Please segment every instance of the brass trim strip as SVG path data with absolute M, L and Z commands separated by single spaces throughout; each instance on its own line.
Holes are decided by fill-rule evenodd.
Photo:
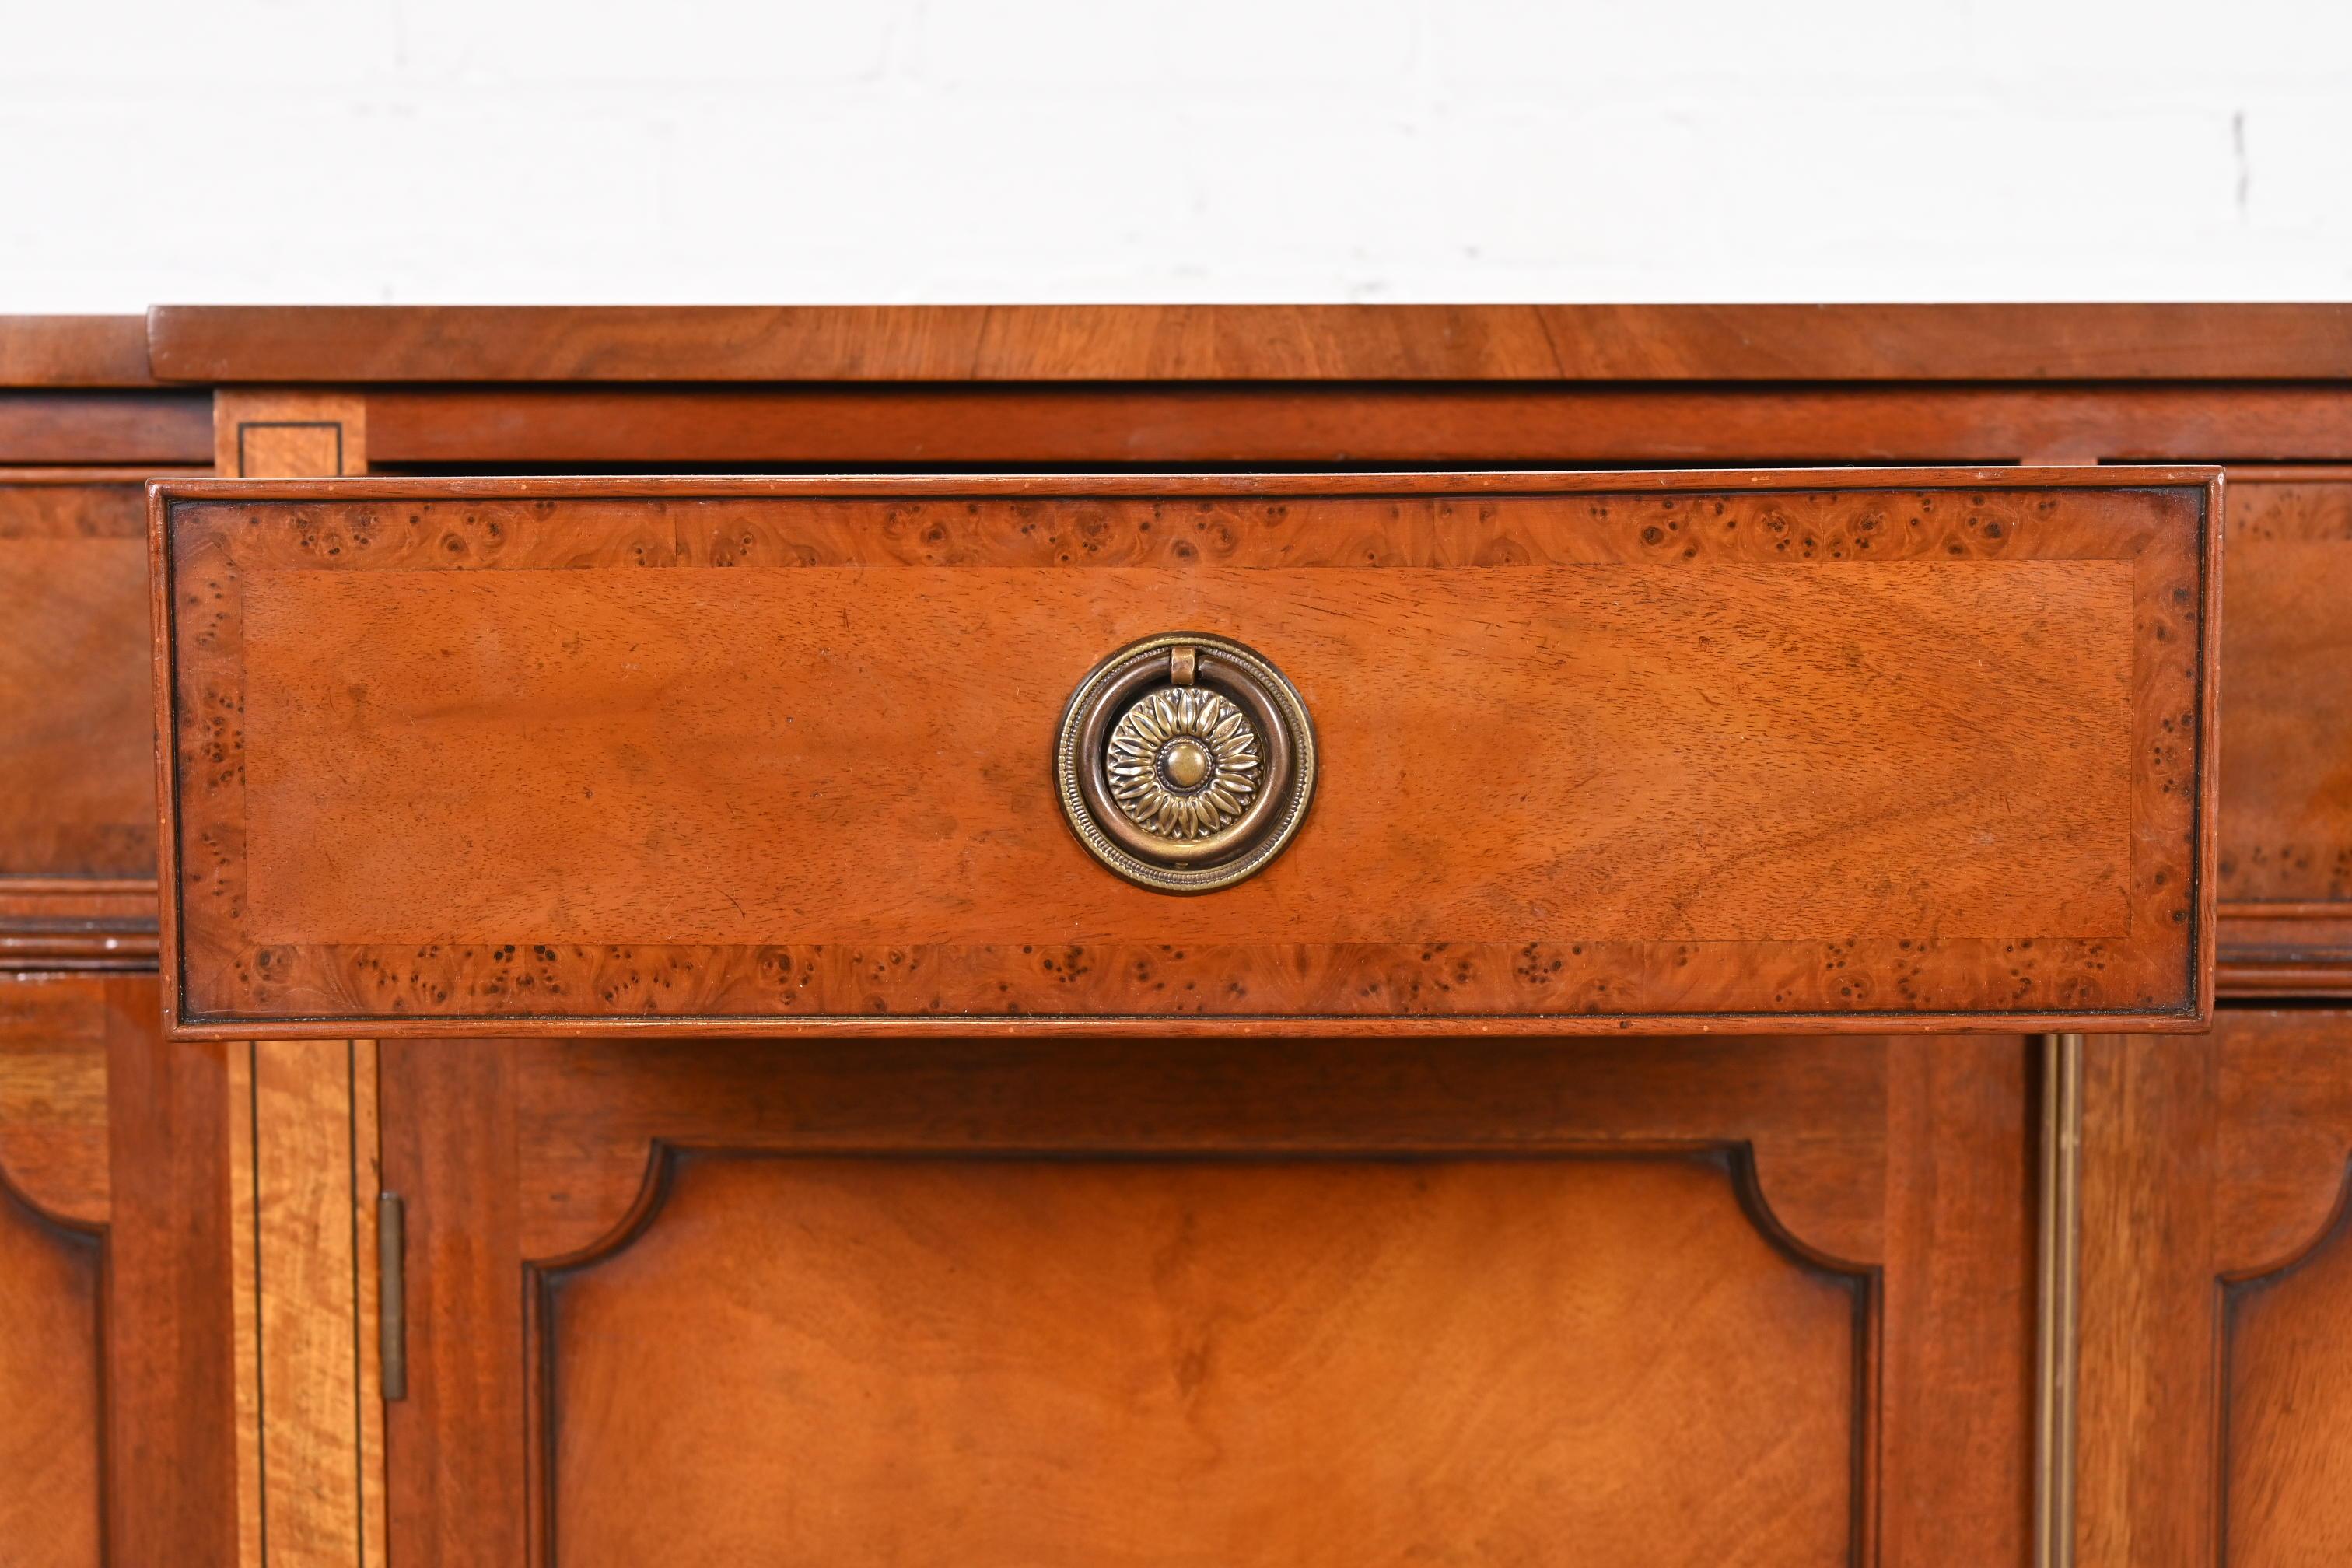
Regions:
M 2075 1446 L 2081 1212 L 2080 1165 L 2084 1037 L 2078 1033 L 2042 1037 L 2042 1074 L 2040 1131 L 2034 1560 L 2036 1568 L 2071 1568 L 2074 1559 Z

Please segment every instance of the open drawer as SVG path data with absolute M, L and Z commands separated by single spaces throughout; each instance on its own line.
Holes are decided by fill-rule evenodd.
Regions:
M 2189 1028 L 2210 1012 L 2218 474 L 2206 468 L 1233 477 L 165 481 L 152 488 L 163 785 L 164 969 L 172 1025 L 182 1035 L 1083 1030 L 1282 1033 Z

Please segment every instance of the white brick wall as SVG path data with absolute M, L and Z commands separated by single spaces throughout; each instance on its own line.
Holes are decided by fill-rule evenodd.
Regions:
M 2352 0 L 2071 4 L 2069 0 L 1197 0 L 1146 5 L 1099 0 L 0 0 L 0 311 L 133 310 L 153 300 L 828 301 L 1236 300 L 2352 298 Z

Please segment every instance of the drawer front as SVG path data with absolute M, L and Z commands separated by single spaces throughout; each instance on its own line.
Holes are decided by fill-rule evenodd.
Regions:
M 189 1032 L 544 1026 L 952 1027 L 1634 1029 L 1745 1019 L 1797 1026 L 2167 1026 L 2195 1023 L 2210 991 L 2209 784 L 2217 480 L 2207 471 L 876 480 L 203 482 L 158 486 L 175 1018 Z M 1088 848 L 1070 780 L 1065 710 L 1107 655 L 1170 632 L 1247 644 L 1299 703 L 1289 757 L 1312 795 L 1256 775 L 1300 820 L 1254 876 L 1187 898 L 1122 879 Z
M 0 969 L 121 968 L 154 963 L 155 773 L 151 662 L 144 653 L 150 620 L 144 479 L 119 470 L 0 469 Z
M 147 668 L 138 653 L 148 614 L 142 483 L 61 483 L 55 476 L 0 476 L 0 603 L 11 607 L 0 647 L 0 874 L 103 880 L 152 875 L 154 854 L 152 737 Z
M 2221 912 L 2220 953 L 2225 984 L 2242 991 L 2352 993 L 2352 637 L 2344 608 L 2352 603 L 2352 468 L 2283 469 L 2231 471 L 2227 528 L 2230 569 L 2223 646 L 2229 676 L 2221 716 L 2221 818 L 2217 883 Z

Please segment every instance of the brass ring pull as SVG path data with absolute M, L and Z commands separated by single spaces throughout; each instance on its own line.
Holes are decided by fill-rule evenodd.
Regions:
M 1089 672 L 1071 697 L 1059 727 L 1055 760 L 1057 791 L 1065 814 L 1083 845 L 1111 870 L 1138 885 L 1170 893 L 1203 892 L 1239 882 L 1269 863 L 1296 833 L 1314 792 L 1317 766 L 1312 724 L 1297 691 L 1272 663 L 1242 644 L 1207 634 L 1172 633 L 1144 639 L 1113 654 Z

